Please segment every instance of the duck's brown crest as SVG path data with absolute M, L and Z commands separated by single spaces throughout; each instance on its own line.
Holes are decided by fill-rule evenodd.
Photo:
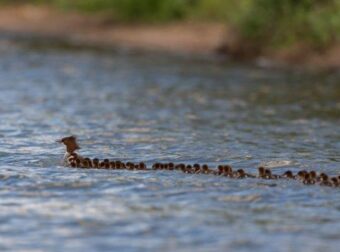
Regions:
M 65 137 L 58 140 L 56 141 L 59 143 L 61 143 L 65 145 L 68 153 L 73 153 L 75 150 L 80 149 L 80 148 L 77 142 L 77 137 L 74 135 L 70 135 L 72 136 Z

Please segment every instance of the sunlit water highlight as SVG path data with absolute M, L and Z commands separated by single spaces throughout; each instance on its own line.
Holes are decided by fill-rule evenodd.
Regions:
M 224 163 L 253 172 L 261 164 L 272 168 L 274 173 L 281 173 L 286 170 L 313 169 L 339 175 L 340 147 L 340 76 L 338 72 L 320 75 L 289 71 L 279 71 L 239 65 L 207 63 L 203 61 L 138 54 L 134 55 L 106 52 L 68 50 L 57 48 L 34 48 L 1 41 L 0 50 L 0 250 L 27 251 L 247 251 L 337 251 L 340 246 L 340 189 L 306 185 L 294 181 L 246 179 L 239 180 L 203 175 L 187 175 L 177 172 L 84 170 L 64 168 L 60 164 L 64 149 L 54 140 L 72 133 L 79 136 L 83 154 L 93 157 L 119 159 L 126 161 L 144 161 L 148 164 L 158 161 L 217 164 Z

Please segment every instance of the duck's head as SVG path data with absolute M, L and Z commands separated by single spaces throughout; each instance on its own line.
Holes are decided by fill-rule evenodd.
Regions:
M 65 137 L 56 141 L 56 142 L 64 144 L 66 146 L 66 150 L 68 153 L 72 153 L 78 149 L 80 149 L 79 145 L 77 144 L 77 140 L 75 136 L 72 135 L 72 136 Z

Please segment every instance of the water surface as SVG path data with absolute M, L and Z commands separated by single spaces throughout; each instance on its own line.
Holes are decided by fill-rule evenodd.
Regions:
M 64 168 L 60 164 L 64 149 L 54 141 L 59 137 L 75 134 L 80 138 L 81 152 L 91 157 L 119 159 L 126 161 L 143 161 L 149 164 L 158 161 L 217 164 L 227 163 L 254 173 L 260 164 L 273 168 L 273 173 L 281 173 L 286 170 L 313 169 L 331 174 L 339 174 L 340 148 L 340 74 L 336 72 L 319 74 L 287 70 L 262 69 L 252 66 L 168 57 L 160 55 L 132 54 L 56 48 L 36 48 L 1 40 L 0 46 L 0 251 L 27 251 L 232 251 L 337 251 L 340 245 L 340 189 L 315 186 L 306 186 L 294 181 L 272 181 L 253 179 L 236 180 L 204 175 L 188 175 L 177 172 L 84 170 Z

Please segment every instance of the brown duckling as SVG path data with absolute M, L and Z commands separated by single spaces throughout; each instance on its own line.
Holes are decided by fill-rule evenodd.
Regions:
M 69 167 L 76 168 L 77 166 L 76 161 L 74 160 L 72 160 L 69 165 L 71 166 Z
M 78 158 L 76 158 L 75 163 L 76 161 L 76 166 L 77 168 L 81 168 L 81 160 Z
M 110 169 L 116 169 L 116 165 L 114 161 L 110 161 Z
M 174 170 L 175 166 L 174 163 L 171 162 L 168 164 L 169 170 Z
M 99 163 L 99 168 L 104 169 L 105 167 L 105 163 L 106 162 L 102 161 L 100 162 Z
M 187 165 L 185 171 L 185 172 L 190 174 L 193 173 L 192 166 L 191 165 Z
M 272 173 L 270 169 L 265 169 L 265 178 L 268 179 L 272 179 L 273 177 Z
M 122 162 L 118 160 L 116 161 L 115 162 L 116 169 L 122 169 Z
M 153 171 L 154 170 L 158 170 L 160 166 L 160 164 L 158 163 L 154 163 L 152 166 Z
M 317 175 L 316 171 L 313 170 L 309 172 L 311 179 L 314 179 L 312 180 L 316 181 L 318 176 Z
M 303 170 L 300 170 L 297 174 L 297 176 L 296 176 L 298 180 L 299 180 L 303 181 L 305 178 L 306 173 L 307 175 L 307 171 Z
M 331 177 L 330 181 L 333 187 L 338 187 L 339 185 L 339 181 L 337 177 Z
M 175 167 L 175 170 L 182 170 L 184 166 L 185 167 L 186 166 L 182 163 L 179 163 L 181 164 L 177 164 Z
M 90 168 L 90 164 L 88 158 L 85 158 L 82 163 L 82 168 L 86 168 L 84 169 Z
M 304 174 L 303 183 L 304 184 L 308 185 L 315 184 L 315 180 L 313 180 L 310 174 L 310 172 L 309 174 L 308 172 Z
M 229 165 L 225 165 L 224 167 L 223 165 L 224 171 L 224 176 L 233 177 L 233 171 L 231 166 Z
M 83 160 L 87 160 L 88 166 L 88 168 L 93 168 L 92 162 L 90 158 L 86 158 Z
M 140 162 L 139 165 L 138 169 L 141 170 L 146 170 L 147 168 L 145 164 L 146 163 Z
M 292 171 L 289 170 L 285 172 L 282 176 L 283 178 L 294 179 L 295 178 L 292 172 Z
M 94 168 L 99 168 L 99 159 L 98 158 L 94 158 L 92 162 Z
M 216 170 L 214 174 L 216 175 L 220 175 L 219 176 L 223 174 L 224 174 L 224 167 L 222 165 L 218 165 L 217 170 L 217 172 Z
M 266 178 L 266 173 L 265 175 L 266 170 L 263 166 L 259 166 L 261 167 L 258 167 L 258 177 L 261 178 Z
M 238 178 L 242 179 L 240 178 L 245 178 L 246 176 L 246 174 L 244 170 L 242 169 L 238 169 L 236 172 L 236 176 L 234 177 Z
M 105 159 L 103 160 L 104 164 L 104 168 L 106 169 L 109 169 L 110 167 L 110 163 L 109 159 Z
M 332 186 L 332 184 L 329 180 L 328 174 L 327 176 L 325 173 L 321 173 L 320 176 L 320 185 L 325 186 Z
M 204 174 L 211 174 L 212 172 L 209 168 L 207 164 L 203 164 L 202 166 L 201 173 Z
M 196 163 L 193 165 L 193 169 L 194 171 L 192 172 L 199 174 L 201 171 L 200 165 Z

